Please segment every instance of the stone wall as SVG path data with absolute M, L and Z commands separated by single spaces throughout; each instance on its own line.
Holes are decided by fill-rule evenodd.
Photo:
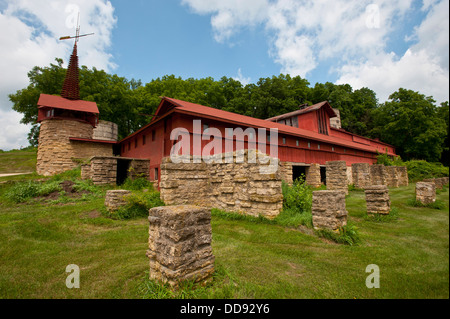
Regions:
M 313 191 L 312 208 L 312 218 L 314 229 L 329 229 L 335 231 L 347 224 L 347 217 L 348 213 L 346 209 L 345 192 L 339 191 L 324 190 L 322 191 Z
M 367 211 L 368 214 L 389 214 L 390 210 L 390 199 L 388 187 L 384 185 L 373 185 L 371 186 L 366 186 L 365 191 L 365 195 Z
M 79 159 L 88 158 L 95 155 L 103 155 L 112 156 L 112 144 L 93 143 L 87 142 L 70 141 L 69 137 L 92 139 L 93 135 L 93 127 L 87 123 L 71 120 L 50 119 L 42 121 L 40 128 L 39 141 L 37 157 L 36 170 L 38 174 L 48 176 L 58 174 L 76 168 L 79 164 L 73 159 Z
M 95 185 L 116 184 L 117 180 L 118 161 L 130 161 L 129 169 L 127 171 L 127 177 L 133 178 L 137 176 L 137 175 L 149 178 L 149 171 L 150 161 L 145 159 L 139 159 L 105 156 L 95 156 L 90 159 L 88 164 L 81 165 L 81 179 L 91 179 Z
M 396 166 L 397 170 L 398 184 L 398 186 L 408 186 L 409 184 L 409 180 L 408 176 L 407 167 L 405 166 Z
M 150 209 L 149 214 L 149 235 L 147 255 L 149 259 L 150 273 L 150 279 L 166 283 L 173 287 L 178 287 L 181 282 L 187 280 L 191 280 L 195 282 L 205 283 L 212 279 L 215 258 L 212 252 L 211 241 L 212 241 L 211 218 L 211 213 L 209 209 L 201 207 L 185 205 L 186 206 L 158 207 Z
M 360 189 L 364 189 L 368 186 L 371 185 L 370 164 L 366 163 L 354 163 L 356 164 L 352 164 L 353 183 L 355 187 Z
M 305 179 L 306 183 L 312 187 L 316 188 L 322 186 L 321 179 L 320 164 L 313 163 L 308 167 L 306 169 L 306 177 Z
M 442 189 L 444 185 L 450 184 L 449 183 L 449 179 L 448 177 L 444 177 L 442 178 L 438 178 L 424 179 L 423 182 L 430 182 L 435 184 L 437 189 Z
M 326 163 L 326 181 L 328 190 L 342 190 L 347 196 L 348 192 L 348 186 L 347 167 L 345 161 L 330 161 Z
M 118 137 L 118 126 L 116 123 L 100 120 L 96 128 L 93 129 L 93 139 L 103 140 L 110 141 L 117 141 Z
M 108 211 L 114 211 L 125 205 L 126 205 L 127 201 L 126 202 L 125 196 L 131 194 L 131 191 L 125 190 L 108 190 L 106 193 L 104 205 L 105 205 Z
M 387 185 L 386 180 L 386 173 L 385 166 L 381 164 L 374 164 L 370 166 L 371 185 Z
M 293 167 L 292 163 L 288 162 L 280 162 L 280 169 L 281 179 L 287 183 L 287 184 L 292 185 L 293 183 Z
M 399 187 L 399 181 L 398 170 L 396 166 L 385 166 L 385 172 L 386 176 L 385 177 L 386 185 L 389 187 L 395 187 L 393 188 Z
M 435 183 L 431 182 L 417 182 L 416 185 L 416 200 L 419 201 L 424 204 L 429 204 L 435 202 L 436 198 L 436 187 Z
M 239 212 L 254 216 L 262 215 L 267 218 L 274 218 L 279 214 L 282 208 L 283 199 L 281 186 L 283 181 L 279 164 L 276 172 L 269 174 L 262 174 L 261 169 L 266 169 L 267 165 L 259 164 L 259 160 L 255 163 L 248 163 L 248 153 L 253 151 L 245 151 L 245 159 L 243 163 L 236 163 L 236 153 L 233 154 L 233 163 L 214 163 L 209 164 L 203 163 L 172 163 L 171 158 L 164 158 L 161 167 L 161 180 L 160 185 L 161 199 L 168 205 L 176 205 L 187 204 L 218 208 L 230 212 Z

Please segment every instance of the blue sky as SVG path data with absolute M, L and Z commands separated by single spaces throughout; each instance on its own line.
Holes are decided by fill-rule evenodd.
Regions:
M 0 150 L 27 146 L 26 136 L 31 126 L 19 124 L 22 115 L 12 111 L 7 95 L 28 86 L 27 72 L 34 66 L 48 66 L 56 56 L 68 61 L 73 45 L 73 41 L 58 41 L 59 36 L 74 34 L 77 12 L 81 13 L 81 33 L 95 32 L 94 36 L 81 39 L 79 45 L 80 63 L 128 78 L 140 79 L 144 83 L 168 74 L 189 78 L 212 77 L 217 80 L 224 76 L 239 79 L 243 84 L 256 83 L 259 79 L 283 73 L 305 77 L 312 86 L 317 82 L 349 83 L 354 89 L 368 87 L 375 91 L 380 102 L 384 102 L 390 94 L 402 87 L 414 90 L 435 98 L 438 103 L 449 99 L 449 0 L 336 0 L 332 1 L 318 0 L 109 0 L 0 0 L 0 71 Z

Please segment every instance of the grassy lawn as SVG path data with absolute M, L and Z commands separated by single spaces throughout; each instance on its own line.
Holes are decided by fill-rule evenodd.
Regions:
M 17 150 L 5 152 L 0 152 L 0 174 L 15 173 L 27 173 L 36 171 L 36 159 L 37 149 L 25 149 L 23 150 Z
M 212 284 L 205 287 L 185 286 L 180 292 L 172 293 L 165 287 L 148 280 L 148 260 L 145 254 L 148 240 L 148 223 L 146 217 L 128 220 L 112 220 L 101 215 L 104 200 L 100 195 L 58 202 L 30 201 L 13 205 L 3 197 L 11 185 L 2 183 L 0 190 L 0 298 L 166 298 L 170 297 L 205 298 L 397 298 L 449 298 L 449 190 L 440 193 L 437 198 L 447 206 L 443 210 L 406 206 L 407 200 L 413 197 L 415 185 L 390 190 L 392 205 L 397 208 L 397 217 L 379 221 L 367 218 L 365 212 L 364 192 L 352 191 L 346 199 L 350 222 L 358 228 L 362 242 L 353 246 L 338 244 L 293 228 L 249 220 L 234 220 L 214 213 L 212 221 L 213 237 L 213 251 L 216 258 L 216 273 Z M 65 286 L 66 268 L 70 263 L 80 266 L 80 289 L 69 289 Z M 368 274 L 365 270 L 368 264 L 377 264 L 380 270 L 380 289 L 368 289 L 364 283 Z

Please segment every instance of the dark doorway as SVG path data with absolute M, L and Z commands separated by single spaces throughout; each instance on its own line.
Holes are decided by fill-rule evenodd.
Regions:
M 125 181 L 128 175 L 128 170 L 130 166 L 131 161 L 129 160 L 118 159 L 117 162 L 117 176 L 116 181 L 117 185 L 122 185 Z
M 292 175 L 293 181 L 294 181 L 300 177 L 302 174 L 304 179 L 305 179 L 306 175 L 306 166 L 294 166 L 292 167 L 293 171 L 293 177 Z
M 326 185 L 326 167 L 320 167 L 321 181 L 322 184 L 325 185 Z

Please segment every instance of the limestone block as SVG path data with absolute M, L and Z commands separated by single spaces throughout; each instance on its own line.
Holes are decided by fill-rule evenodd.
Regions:
M 389 214 L 390 210 L 390 199 L 388 187 L 384 185 L 373 185 L 365 187 L 365 195 L 367 211 L 368 214 Z
M 321 186 L 321 178 L 320 165 L 318 164 L 313 163 L 308 167 L 306 169 L 306 174 L 305 179 L 306 183 L 312 187 L 316 188 Z
M 313 192 L 312 209 L 313 225 L 315 229 L 324 229 L 337 230 L 347 224 L 347 217 L 348 213 L 346 209 L 345 195 L 345 191 L 327 190 Z
M 104 205 L 105 205 L 108 211 L 114 211 L 127 204 L 125 197 L 130 194 L 131 194 L 131 191 L 125 190 L 108 190 L 106 193 L 105 201 Z
M 356 163 L 352 164 L 352 169 L 353 183 L 356 188 L 364 189 L 371 184 L 370 169 L 370 165 L 367 163 Z
M 386 177 L 385 175 L 386 185 L 389 187 L 395 187 L 393 188 L 399 187 L 399 184 L 398 171 L 396 166 L 387 166 L 385 167 L 385 171 Z
M 434 183 L 430 182 L 419 182 L 417 183 L 416 184 L 416 200 L 419 201 L 424 204 L 429 204 L 435 202 L 436 198 L 436 186 Z
M 370 166 L 371 185 L 387 185 L 386 178 L 386 170 L 384 165 L 380 164 L 374 164 Z
M 149 247 L 147 254 L 150 260 L 150 279 L 167 283 L 173 287 L 178 287 L 181 282 L 187 280 L 193 280 L 196 282 L 205 283 L 211 280 L 214 269 L 214 264 L 215 258 L 212 252 L 211 241 L 212 241 L 211 218 L 211 214 L 210 210 L 204 207 L 185 205 L 179 206 L 169 206 L 152 208 L 149 212 Z
M 397 166 L 397 173 L 399 186 L 408 186 L 409 184 L 409 182 L 407 168 L 406 166 Z
M 328 190 L 342 190 L 347 196 L 348 192 L 348 186 L 347 167 L 345 161 L 331 161 L 326 163 L 326 181 Z

